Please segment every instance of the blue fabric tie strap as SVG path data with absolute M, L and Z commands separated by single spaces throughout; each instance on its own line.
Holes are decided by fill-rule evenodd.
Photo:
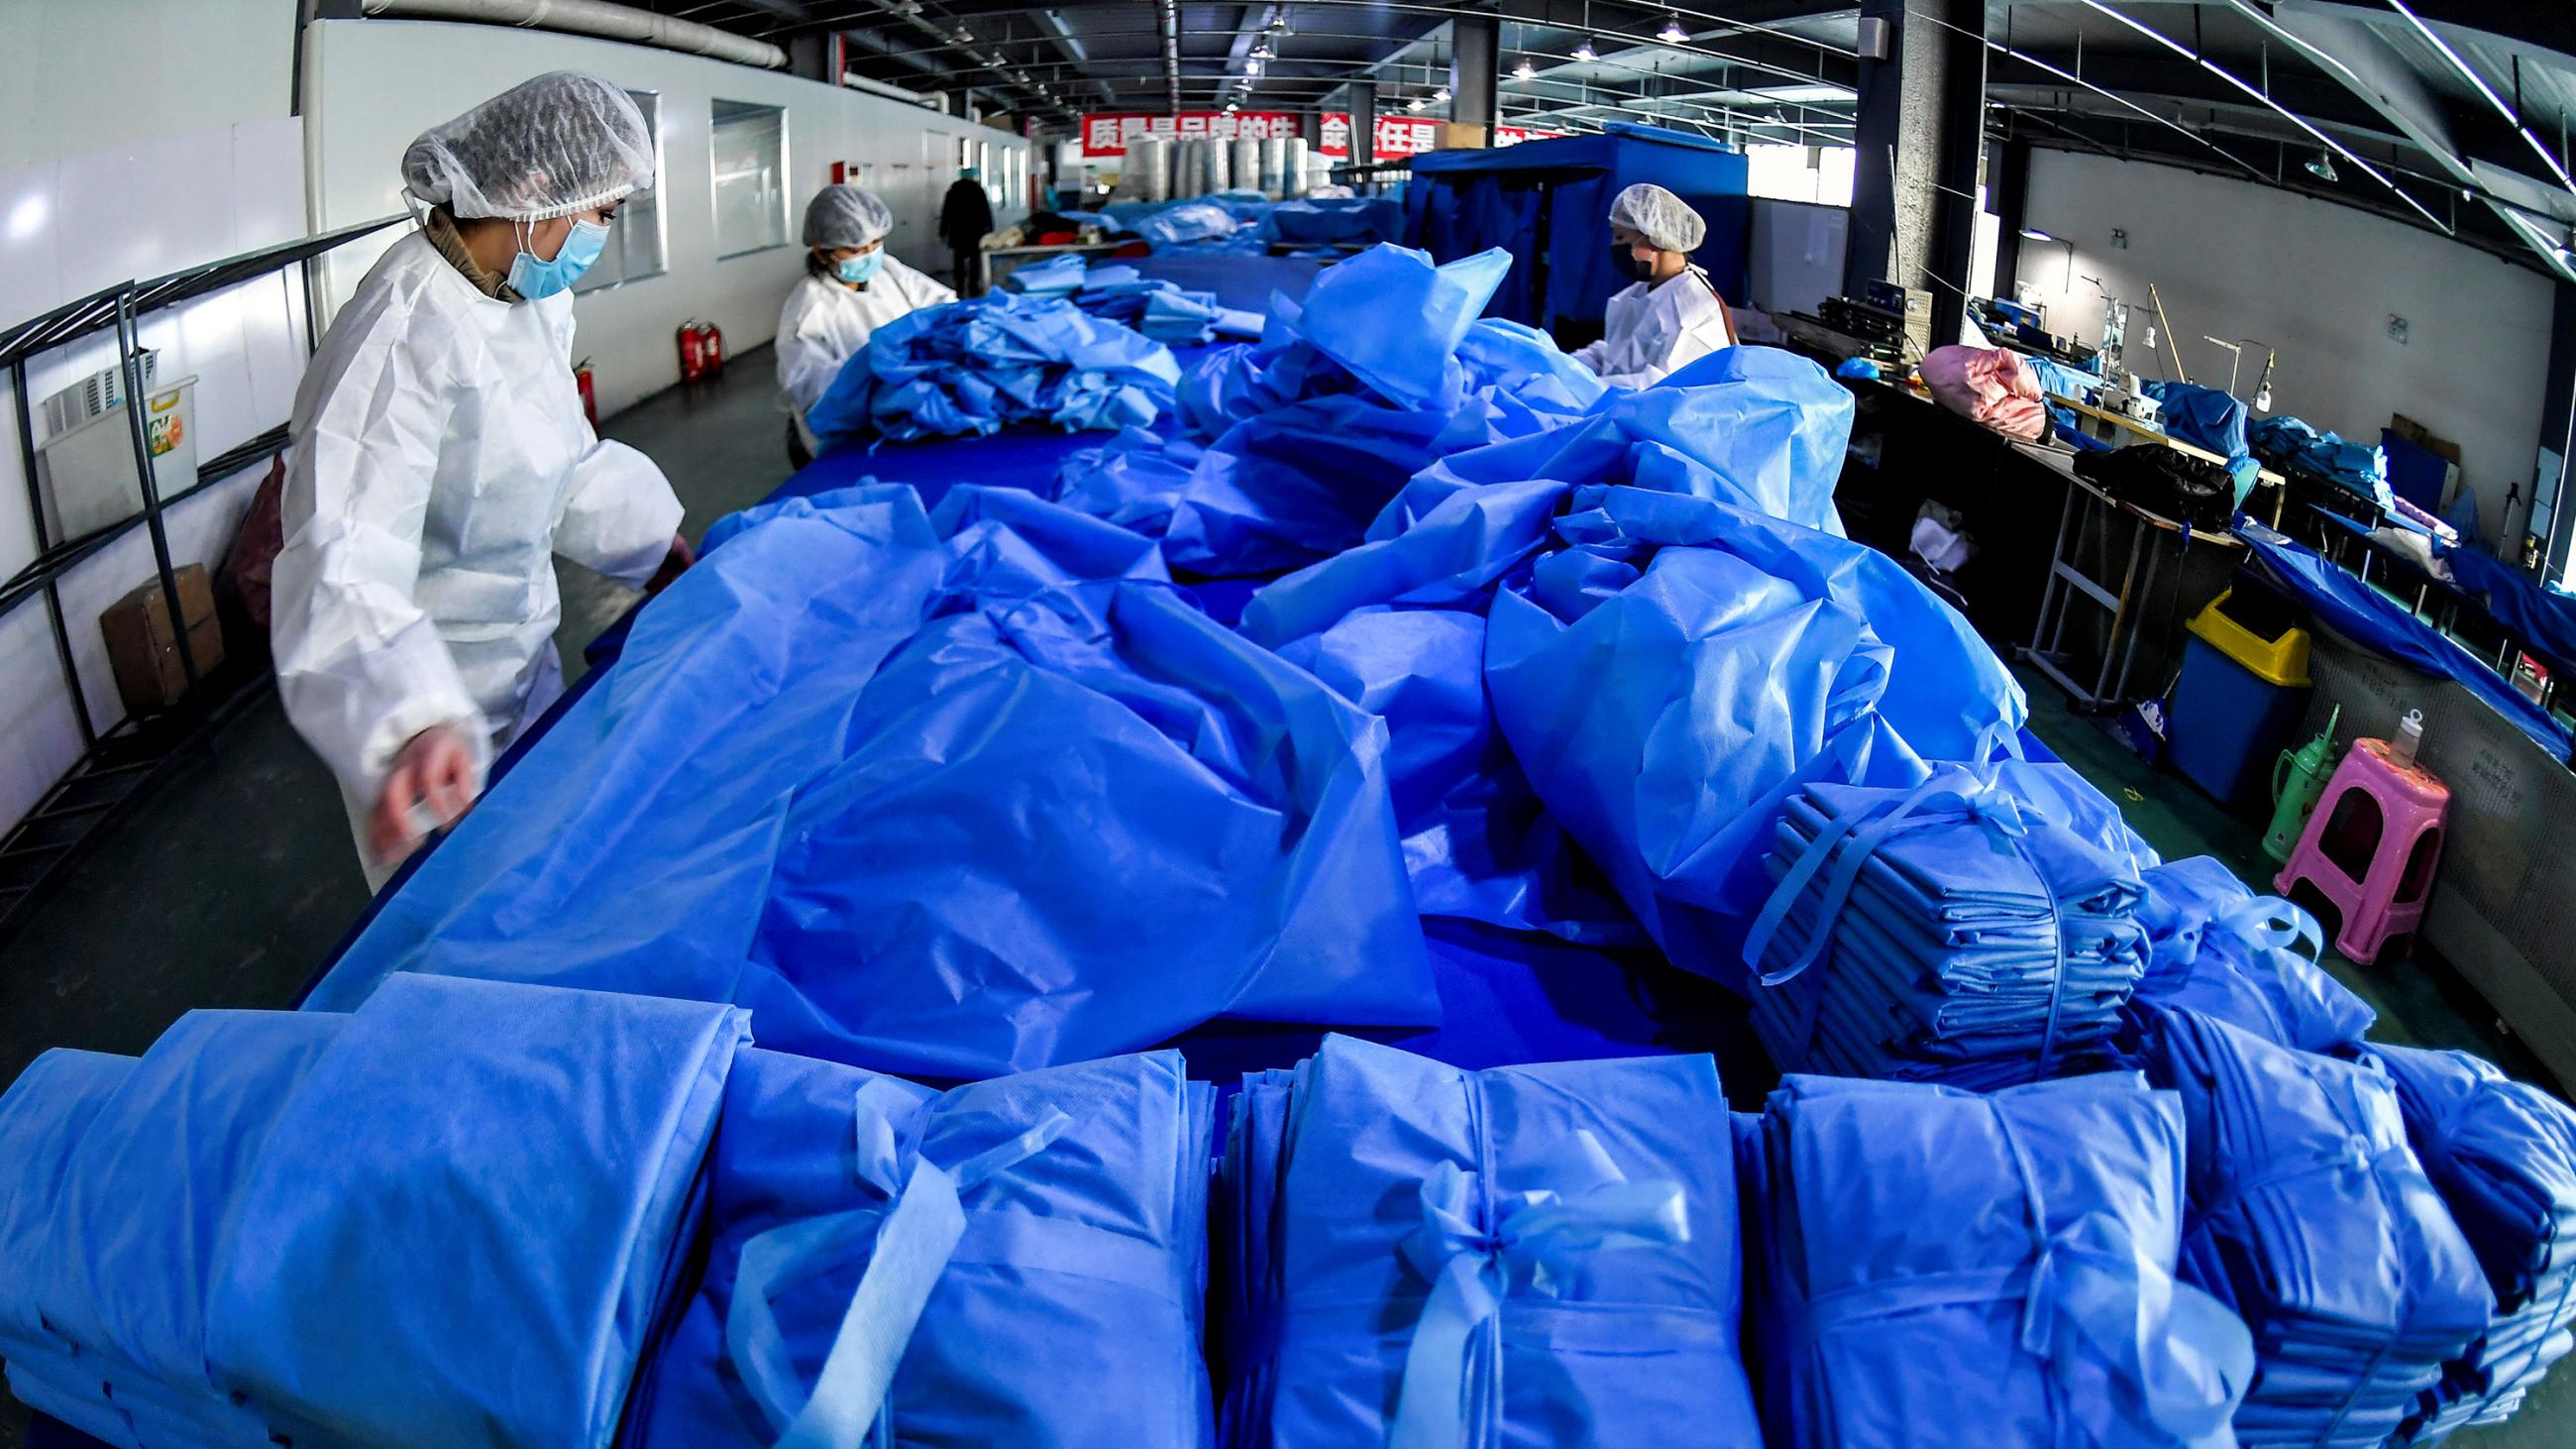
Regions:
M 1680 1244 L 1689 1240 L 1683 1188 L 1671 1180 L 1628 1181 L 1590 1131 L 1577 1131 L 1539 1164 L 1539 1178 L 1551 1186 L 1508 1195 L 1496 1203 L 1479 1176 L 1442 1161 L 1421 1184 L 1422 1225 L 1402 1246 L 1405 1260 L 1433 1284 L 1408 1349 L 1389 1449 L 1453 1449 L 1467 1442 L 1471 1403 L 1498 1404 L 1499 1354 L 1481 1354 L 1484 1373 L 1471 1385 L 1470 1373 L 1478 1340 L 1492 1331 L 1513 1278 L 1525 1273 L 1533 1291 L 1552 1297 L 1583 1252 Z
M 1053 1142 L 1072 1122 L 1052 1108 L 1031 1128 L 949 1169 L 929 1163 L 902 1141 L 920 1108 L 885 1080 L 872 1080 L 855 1094 L 855 1175 L 886 1198 L 883 1205 L 792 1222 L 756 1235 L 744 1243 L 726 1326 L 727 1351 L 744 1385 L 778 1436 L 778 1449 L 850 1449 L 892 1443 L 890 1411 L 894 1372 L 947 1263 L 967 1231 L 962 1196 Z M 809 1397 L 802 1394 L 771 1304 L 776 1292 L 863 1251 L 869 1258 Z
M 2254 948 L 2289 950 L 2313 963 L 2321 960 L 2323 939 L 2320 925 L 2310 914 L 2282 898 L 2259 896 L 2247 899 L 2212 920 L 2211 928 L 2222 930 Z

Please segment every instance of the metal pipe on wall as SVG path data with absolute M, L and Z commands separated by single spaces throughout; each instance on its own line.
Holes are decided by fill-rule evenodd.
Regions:
M 573 33 L 636 43 L 769 69 L 785 68 L 789 56 L 781 47 L 690 21 L 677 19 L 602 0 L 360 0 L 363 15 L 475 22 Z

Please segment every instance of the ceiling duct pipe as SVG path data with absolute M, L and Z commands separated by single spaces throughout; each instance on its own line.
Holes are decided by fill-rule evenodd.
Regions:
M 691 21 L 673 18 L 602 0 L 360 0 L 363 15 L 471 22 L 564 32 L 635 43 L 767 69 L 783 69 L 789 60 L 783 48 Z
M 1179 50 L 1178 41 L 1179 29 L 1176 0 L 1158 0 L 1157 8 L 1169 108 L 1176 116 L 1181 108 Z

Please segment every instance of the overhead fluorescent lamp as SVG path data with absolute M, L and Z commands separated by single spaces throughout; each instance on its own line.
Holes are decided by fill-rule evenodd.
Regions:
M 2041 242 L 2053 242 L 2059 240 L 2045 231 L 2033 228 L 2023 228 L 2018 235 L 2025 239 Z

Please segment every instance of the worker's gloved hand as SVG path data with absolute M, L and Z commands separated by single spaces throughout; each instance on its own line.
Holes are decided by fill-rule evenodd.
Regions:
M 416 850 L 427 832 L 420 822 L 420 813 L 442 828 L 454 825 L 470 809 L 476 790 L 473 755 L 466 740 L 454 729 L 444 725 L 427 728 L 408 741 L 397 755 L 369 821 L 369 844 L 382 862 L 398 864 Z
M 684 536 L 675 534 L 670 551 L 656 573 L 646 584 L 645 591 L 648 597 L 658 594 L 696 561 L 696 552 Z

